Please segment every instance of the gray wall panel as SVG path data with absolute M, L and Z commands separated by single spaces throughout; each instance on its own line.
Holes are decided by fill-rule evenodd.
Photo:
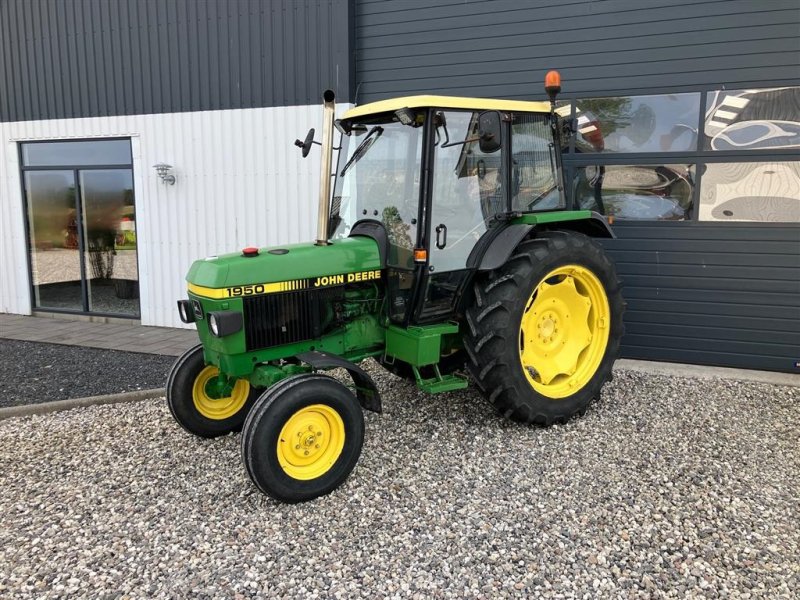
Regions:
M 630 223 L 618 222 L 614 227 L 619 239 L 606 241 L 605 246 L 616 263 L 623 283 L 627 302 L 626 329 L 622 352 L 625 357 L 791 371 L 795 360 L 800 359 L 800 226 L 699 223 Z
M 349 47 L 354 21 L 351 0 L 91 0 L 1 0 L 0 5 L 0 122 L 12 121 L 316 104 L 325 86 L 333 88 L 342 102 L 350 100 L 352 58 Z
M 356 0 L 356 84 L 360 103 L 392 96 L 422 92 L 535 99 L 543 97 L 542 82 L 545 71 L 555 68 L 562 72 L 565 97 L 621 93 L 639 94 L 662 90 L 679 91 L 709 89 L 723 85 L 735 87 L 800 83 L 800 9 L 796 0 L 577 0 L 562 2 L 551 0 L 503 0 L 454 2 L 450 0 L 407 0 L 403 2 Z

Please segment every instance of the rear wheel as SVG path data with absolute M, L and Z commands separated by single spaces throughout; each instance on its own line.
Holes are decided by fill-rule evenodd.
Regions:
M 468 367 L 478 385 L 492 404 L 504 415 L 514 420 L 545 425 L 565 421 L 576 414 L 583 414 L 592 399 L 598 397 L 602 386 L 610 377 L 624 329 L 622 319 L 624 304 L 614 267 L 598 244 L 584 235 L 570 232 L 545 232 L 534 240 L 522 244 L 506 264 L 475 285 L 475 305 L 466 311 L 469 328 L 466 345 L 470 358 Z
M 329 493 L 343 483 L 356 465 L 362 448 L 364 433 L 364 422 L 361 408 L 352 392 L 341 383 L 327 376 L 318 374 L 307 374 L 286 378 L 268 389 L 260 396 L 245 423 L 242 438 L 242 451 L 243 461 L 250 478 L 261 491 L 279 501 L 294 503 L 309 500 Z
M 202 345 L 198 345 L 186 351 L 175 363 L 169 375 L 166 388 L 167 403 L 174 418 L 183 428 L 194 435 L 210 438 L 241 430 L 248 411 L 258 395 L 257 391 L 251 387 L 248 381 L 243 379 L 231 380 L 221 375 L 217 366 L 205 365 Z

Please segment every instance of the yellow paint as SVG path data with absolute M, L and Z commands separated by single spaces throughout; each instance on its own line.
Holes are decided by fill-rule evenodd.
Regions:
M 302 480 L 311 480 L 320 477 L 329 471 L 339 458 L 343 449 L 346 435 L 343 420 L 337 411 L 328 405 L 316 404 L 299 410 L 288 419 L 282 428 L 278 439 L 276 451 L 279 463 L 286 474 L 293 479 Z
M 214 366 L 206 366 L 197 376 L 192 388 L 192 396 L 195 407 L 200 414 L 209 419 L 216 420 L 222 420 L 230 418 L 240 411 L 247 400 L 250 390 L 250 383 L 242 378 L 236 381 L 230 396 L 219 398 L 213 398 L 206 392 L 206 386 L 211 380 L 219 375 L 219 369 Z
M 604 356 L 610 332 L 610 308 L 603 285 L 594 273 L 585 267 L 577 265 L 566 265 L 550 271 L 536 287 L 529 298 L 520 323 L 520 361 L 529 384 L 539 393 L 553 399 L 565 398 L 577 392 L 591 380 Z
M 550 102 L 521 101 L 483 98 L 476 98 L 428 95 L 413 96 L 388 99 L 370 103 L 350 109 L 343 115 L 342 120 L 393 111 L 403 108 L 419 108 L 430 107 L 446 109 L 493 110 L 516 112 L 531 112 L 550 113 Z

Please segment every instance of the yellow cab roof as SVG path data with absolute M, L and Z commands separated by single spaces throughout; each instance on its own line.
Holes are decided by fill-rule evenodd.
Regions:
M 491 110 L 526 112 L 550 112 L 550 102 L 532 101 L 523 101 L 483 98 L 428 95 L 412 96 L 388 99 L 362 105 L 350 109 L 340 119 L 348 120 L 353 118 L 376 114 L 395 111 L 402 108 L 413 108 L 430 107 L 450 109 Z

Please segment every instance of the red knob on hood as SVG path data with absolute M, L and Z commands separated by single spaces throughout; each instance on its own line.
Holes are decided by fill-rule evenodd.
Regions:
M 260 250 L 256 247 L 247 247 L 242 250 L 242 255 L 246 257 L 253 257 L 258 255 Z

